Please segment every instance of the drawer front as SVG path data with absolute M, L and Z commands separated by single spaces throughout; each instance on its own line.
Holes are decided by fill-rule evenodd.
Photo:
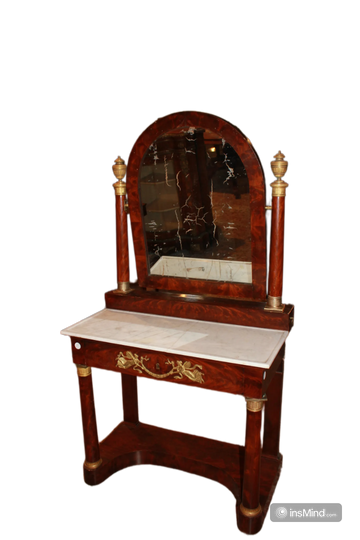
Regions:
M 147 352 L 141 353 L 129 350 L 121 350 L 116 357 L 116 367 L 122 370 L 127 370 L 132 369 L 143 375 L 147 375 L 151 378 L 162 380 L 169 379 L 181 380 L 185 378 L 194 383 L 204 384 L 204 376 L 203 365 L 190 360 L 185 357 L 181 360 L 169 358 L 169 355 L 159 353 Z
M 235 394 L 243 394 L 244 378 L 242 366 L 220 362 L 205 360 L 193 357 L 148 350 L 129 346 L 123 346 L 77 338 L 72 338 L 73 361 L 77 364 L 81 364 L 102 369 L 110 370 L 137 376 L 141 376 L 156 380 L 161 380 L 227 392 Z

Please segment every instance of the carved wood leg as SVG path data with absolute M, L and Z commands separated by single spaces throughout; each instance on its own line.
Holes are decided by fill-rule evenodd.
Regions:
M 85 453 L 85 457 L 84 468 L 90 471 L 96 469 L 101 465 L 102 461 L 100 457 L 100 453 L 97 429 L 92 380 L 91 372 L 91 368 L 83 365 L 77 365 L 77 370 L 79 381 L 80 394 L 82 417 Z
M 262 415 L 263 399 L 258 399 L 246 398 L 247 406 L 247 416 L 245 446 L 244 465 L 242 489 L 242 501 L 238 509 L 238 525 L 240 530 L 249 534 L 254 534 L 260 530 L 262 523 L 262 509 L 260 503 L 260 472 L 261 450 L 261 419 Z

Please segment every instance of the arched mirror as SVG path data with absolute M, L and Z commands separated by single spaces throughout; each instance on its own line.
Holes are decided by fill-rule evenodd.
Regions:
M 265 186 L 261 165 L 256 154 L 247 138 L 234 126 L 212 115 L 192 112 L 170 115 L 157 121 L 145 131 L 134 146 L 128 165 L 128 183 L 129 202 L 140 286 L 189 293 L 202 293 L 258 299 L 265 299 L 266 258 L 265 241 Z
M 146 237 L 146 244 L 149 270 L 152 275 L 247 283 L 252 283 L 251 260 L 251 240 L 249 184 L 245 168 L 240 158 L 231 145 L 209 130 L 186 127 L 166 133 L 154 141 L 145 154 L 139 173 L 140 193 Z

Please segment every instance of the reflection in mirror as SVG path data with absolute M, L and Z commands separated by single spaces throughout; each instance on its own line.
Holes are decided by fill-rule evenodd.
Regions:
M 180 277 L 247 283 L 252 283 L 249 184 L 245 168 L 239 156 L 227 142 L 214 133 L 200 128 L 186 127 L 169 132 L 155 141 L 146 152 L 140 170 L 140 192 L 147 243 L 148 264 L 152 275 Z

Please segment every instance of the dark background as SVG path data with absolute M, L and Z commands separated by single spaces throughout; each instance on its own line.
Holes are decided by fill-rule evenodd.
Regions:
M 66 342 L 56 337 L 57 328 L 101 306 L 101 292 L 112 284 L 112 235 L 109 163 L 116 152 L 126 153 L 131 142 L 142 126 L 158 114 L 180 106 L 197 106 L 212 109 L 240 123 L 254 140 L 265 160 L 281 145 L 294 163 L 289 178 L 293 186 L 290 191 L 289 217 L 287 299 L 295 300 L 299 306 L 298 326 L 290 342 L 284 447 L 287 458 L 287 469 L 276 501 L 270 506 L 269 523 L 261 538 L 280 537 L 300 533 L 307 534 L 334 531 L 340 519 L 277 519 L 274 512 L 279 505 L 298 510 L 311 508 L 341 515 L 338 500 L 338 467 L 333 449 L 339 436 L 338 407 L 325 337 L 330 315 L 323 303 L 327 295 L 327 272 L 329 224 L 323 196 L 319 192 L 321 166 L 313 166 L 323 135 L 323 127 L 314 114 L 321 106 L 321 98 L 300 78 L 296 86 L 283 85 L 269 97 L 265 83 L 256 90 L 238 87 L 218 92 L 204 84 L 184 85 L 175 92 L 147 78 L 148 91 L 143 95 L 141 86 L 136 82 L 114 85 L 110 76 L 101 92 L 93 91 L 91 78 L 86 89 L 78 93 L 71 86 L 63 92 L 67 107 L 61 99 L 57 107 L 60 132 L 51 157 L 58 181 L 49 187 L 53 202 L 50 221 L 54 231 L 47 276 L 52 286 L 50 332 L 52 336 L 52 362 L 56 370 L 55 393 L 51 398 L 56 437 L 53 473 L 62 485 L 59 510 L 74 512 L 90 533 L 89 518 L 105 531 L 109 522 L 120 537 L 142 538 L 155 534 L 157 538 L 171 538 L 179 533 L 181 537 L 237 538 L 232 524 L 231 497 L 219 487 L 176 474 L 143 469 L 124 473 L 99 490 L 89 491 L 79 483 L 80 451 L 74 380 L 68 360 Z M 144 418 L 230 438 L 241 432 L 239 401 L 228 398 L 147 384 L 143 386 Z M 100 423 L 104 434 L 119 417 L 116 378 L 103 374 L 98 380 Z

